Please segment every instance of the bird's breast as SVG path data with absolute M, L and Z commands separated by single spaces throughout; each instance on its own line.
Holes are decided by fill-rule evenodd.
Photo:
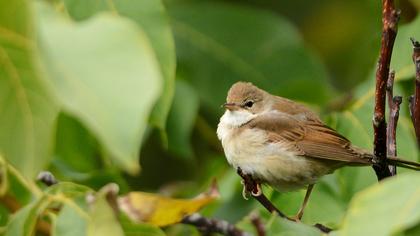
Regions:
M 291 142 L 268 142 L 268 138 L 265 131 L 258 129 L 242 129 L 235 127 L 224 126 L 219 124 L 218 133 L 222 143 L 227 160 L 235 169 L 240 167 L 245 174 L 250 174 L 255 178 L 267 183 L 272 186 L 281 191 L 287 191 L 297 189 L 313 183 L 321 176 L 330 172 L 329 168 L 316 160 L 300 156 L 290 149 Z

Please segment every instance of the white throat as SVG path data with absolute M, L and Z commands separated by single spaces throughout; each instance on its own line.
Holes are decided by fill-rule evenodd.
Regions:
M 228 134 L 231 129 L 239 127 L 248 122 L 257 116 L 246 110 L 240 110 L 234 111 L 226 110 L 226 111 L 223 116 L 222 116 L 218 125 L 217 131 L 217 135 L 220 140 L 223 140 Z

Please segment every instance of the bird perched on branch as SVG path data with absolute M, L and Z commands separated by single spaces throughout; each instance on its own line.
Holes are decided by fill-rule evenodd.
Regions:
M 354 146 L 350 141 L 323 123 L 317 115 L 303 105 L 285 98 L 272 95 L 250 83 L 238 82 L 231 87 L 228 93 L 226 103 L 222 105 L 226 110 L 218 125 L 217 132 L 218 137 L 221 141 L 227 160 L 234 168 L 239 169 L 245 174 L 250 175 L 258 183 L 267 184 L 280 191 L 288 191 L 307 187 L 305 199 L 295 219 L 300 220 L 314 184 L 321 177 L 343 166 L 368 166 L 374 164 L 374 156 L 369 152 Z M 396 158 L 388 158 L 388 163 L 395 165 L 420 170 L 420 164 Z

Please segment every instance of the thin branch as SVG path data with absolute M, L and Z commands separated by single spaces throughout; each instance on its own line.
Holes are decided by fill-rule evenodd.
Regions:
M 244 181 L 244 186 L 246 191 L 248 192 L 258 201 L 271 213 L 276 213 L 281 217 L 288 220 L 293 221 L 295 222 L 296 220 L 288 217 L 277 208 L 272 203 L 264 194 L 261 190 L 259 186 L 259 183 L 254 180 L 251 175 L 246 174 L 242 172 L 242 171 L 239 167 L 237 170 L 238 175 L 241 176 Z M 316 224 L 313 226 L 317 228 L 321 231 L 325 233 L 329 233 L 333 230 L 329 228 L 328 227 L 321 224 Z
M 271 213 L 276 213 L 281 217 L 291 220 L 293 220 L 289 218 L 272 204 L 270 200 L 261 192 L 258 186 L 258 183 L 253 179 L 251 175 L 244 174 L 241 169 L 242 168 L 238 168 L 237 171 L 238 175 L 241 176 L 244 181 L 244 186 L 247 192 L 251 193 L 252 196 L 258 201 Z
M 420 147 L 420 43 L 413 38 L 411 38 L 411 39 L 413 46 L 413 61 L 415 65 L 416 73 L 415 86 L 416 86 L 415 90 L 415 94 L 414 97 L 410 97 L 410 105 L 409 105 L 411 117 L 412 119 L 416 135 L 418 147 Z
M 387 150 L 385 113 L 386 89 L 393 46 L 397 32 L 397 24 L 400 12 L 395 10 L 394 4 L 392 0 L 382 0 L 382 19 L 383 27 L 382 32 L 380 56 L 376 73 L 375 107 L 374 110 L 373 122 L 374 136 L 374 153 L 375 157 L 374 159 L 375 163 L 373 167 L 376 173 L 378 180 L 381 180 L 392 175 L 386 162 Z
M 396 146 L 396 131 L 399 114 L 400 105 L 402 101 L 402 96 L 393 96 L 393 87 L 394 83 L 395 71 L 391 71 L 387 83 L 387 91 L 388 105 L 390 110 L 389 117 L 389 122 L 387 128 L 387 157 L 397 157 Z M 388 167 L 392 175 L 396 175 L 397 172 L 396 165 L 389 165 Z
M 257 236 L 264 236 L 266 235 L 266 231 L 265 227 L 258 214 L 256 213 L 252 213 L 250 217 L 251 222 L 254 226 L 256 230 L 257 234 Z
M 192 225 L 196 227 L 201 232 L 205 235 L 209 233 L 219 233 L 228 236 L 249 236 L 251 235 L 239 229 L 233 225 L 228 222 L 223 220 L 213 219 L 206 218 L 197 213 L 194 213 L 194 214 L 187 216 L 183 218 L 182 223 Z

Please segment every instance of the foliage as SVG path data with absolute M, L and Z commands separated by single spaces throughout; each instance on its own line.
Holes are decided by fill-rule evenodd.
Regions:
M 248 216 L 255 211 L 260 214 L 269 235 L 321 235 L 311 224 L 321 223 L 337 229 L 333 234 L 342 235 L 376 234 L 383 235 L 416 235 L 419 231 L 419 174 L 398 168 L 399 176 L 378 184 L 371 168 L 345 168 L 323 178 L 315 187 L 302 223 L 293 223 L 269 214 L 252 200 L 242 200 L 240 179 L 226 163 L 215 130 L 227 90 L 237 80 L 249 81 L 275 94 L 300 101 L 320 112 L 326 122 L 358 146 L 371 150 L 374 84 L 373 77 L 377 52 L 370 49 L 357 54 L 348 48 L 334 50 L 334 39 L 344 40 L 333 34 L 325 47 L 318 44 L 325 35 L 312 18 L 322 13 L 330 16 L 340 3 L 331 0 L 331 5 L 308 3 L 316 12 L 306 18 L 302 15 L 292 16 L 263 4 L 256 1 L 232 4 L 221 1 L 184 1 L 136 0 L 52 0 L 0 1 L 0 189 L 0 231 L 6 235 L 33 235 L 35 231 L 49 230 L 54 235 L 173 235 L 198 234 L 197 230 L 179 223 L 183 216 L 200 210 L 205 216 L 227 220 L 245 231 L 256 234 Z M 420 40 L 420 17 L 407 20 L 399 29 L 391 65 L 396 71 L 395 93 L 406 97 L 412 93 L 414 70 L 411 60 L 410 35 Z M 397 134 L 398 153 L 403 158 L 419 161 L 419 156 L 406 104 L 403 103 Z M 296 214 L 305 192 L 278 193 L 265 186 L 265 191 L 277 206 L 289 215 Z M 352 65 L 361 70 L 353 75 L 366 75 L 366 80 L 352 90 L 352 100 L 342 102 L 346 92 L 337 89 L 353 84 L 351 75 L 337 76 L 337 70 L 344 67 L 349 71 Z M 353 44 L 349 41 L 343 42 L 344 47 L 363 49 L 367 45 L 359 45 L 362 40 L 379 42 L 379 25 L 368 21 L 361 38 Z M 36 175 L 46 168 L 53 173 L 61 183 L 47 187 L 35 181 Z M 214 193 L 191 198 L 205 191 L 215 177 L 221 195 L 216 201 Z M 348 3 L 348 8 L 343 17 L 352 12 L 353 7 Z M 307 19 L 307 23 L 296 21 L 297 16 Z M 369 5 L 371 1 L 359 1 L 360 6 Z M 376 11 L 369 18 L 380 19 Z

